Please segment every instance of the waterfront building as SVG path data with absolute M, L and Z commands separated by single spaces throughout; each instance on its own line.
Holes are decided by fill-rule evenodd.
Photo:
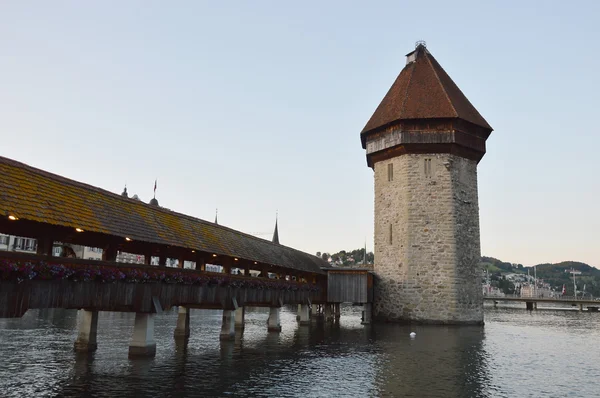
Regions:
M 22 237 L 13 235 L 0 234 L 0 251 L 9 251 L 27 253 L 35 254 L 37 250 L 38 246 L 37 240 L 33 238 Z M 62 252 L 62 247 L 60 243 L 56 242 L 52 250 L 52 255 L 56 257 L 60 256 Z
M 29 253 L 35 253 L 37 249 L 37 241 L 36 239 L 20 237 L 9 235 L 0 234 L 0 250 L 9 251 L 13 251 Z
M 482 324 L 483 316 L 480 259 L 479 216 L 477 183 L 477 165 L 485 153 L 485 143 L 492 129 L 436 60 L 423 42 L 418 42 L 414 51 L 407 54 L 406 64 L 360 134 L 362 145 L 366 151 L 367 163 L 374 171 L 375 200 L 374 253 L 375 288 L 374 315 L 376 320 L 449 324 Z
M 520 297 L 538 297 L 542 298 L 544 297 L 548 298 L 553 297 L 557 295 L 550 287 L 548 284 L 542 284 L 536 288 L 534 284 L 525 284 L 520 287 Z
M 489 284 L 486 284 L 482 285 L 482 291 L 484 296 L 499 297 L 503 297 L 506 295 L 505 294 L 502 290 L 497 287 L 492 286 Z

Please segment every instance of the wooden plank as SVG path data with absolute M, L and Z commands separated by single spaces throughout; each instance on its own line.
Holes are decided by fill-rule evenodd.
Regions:
M 369 302 L 368 285 L 368 272 L 328 272 L 327 299 L 328 302 L 337 303 L 345 302 L 358 303 L 364 303 Z

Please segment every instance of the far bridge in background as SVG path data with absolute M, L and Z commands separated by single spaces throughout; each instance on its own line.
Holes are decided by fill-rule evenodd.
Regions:
M 579 298 L 572 296 L 544 297 L 530 297 L 512 296 L 506 295 L 508 296 L 484 296 L 484 301 L 492 301 L 495 308 L 499 302 L 525 302 L 527 310 L 537 310 L 537 303 L 543 303 L 564 304 L 570 306 L 579 306 L 579 310 L 583 311 L 585 305 L 589 312 L 598 312 L 600 305 L 600 300 L 589 298 Z

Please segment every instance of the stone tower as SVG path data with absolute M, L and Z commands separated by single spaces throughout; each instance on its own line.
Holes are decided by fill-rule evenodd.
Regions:
M 481 284 L 479 218 L 477 182 L 477 165 L 485 153 L 485 141 L 493 130 L 468 100 L 423 44 L 418 44 L 415 50 L 407 55 L 406 65 L 370 119 L 361 133 L 362 146 L 366 151 L 368 166 L 374 169 L 375 203 L 375 230 L 374 243 L 376 283 L 375 288 L 374 319 L 384 321 L 448 324 L 483 324 L 483 305 Z

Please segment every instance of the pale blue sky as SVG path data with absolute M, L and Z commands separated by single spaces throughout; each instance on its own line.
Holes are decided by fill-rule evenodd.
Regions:
M 404 65 L 404 55 L 413 49 L 415 40 L 425 39 L 431 52 L 495 130 L 488 142 L 488 152 L 479 166 L 482 254 L 525 264 L 577 259 L 600 267 L 599 156 L 600 141 L 597 122 L 600 86 L 600 1 L 380 2 L 187 1 L 104 1 L 0 2 L 0 155 L 119 193 L 125 184 L 147 202 L 151 198 L 154 179 L 158 178 L 157 198 L 163 206 L 211 221 L 218 206 L 220 223 L 249 233 L 272 232 L 275 210 L 279 210 L 281 243 L 310 252 L 335 251 L 373 245 L 373 179 L 358 138 L 360 131 Z

